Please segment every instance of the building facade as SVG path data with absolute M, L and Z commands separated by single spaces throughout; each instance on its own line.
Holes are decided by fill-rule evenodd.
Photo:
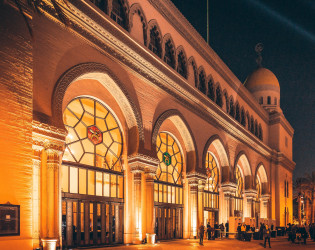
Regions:
M 41 245 L 45 248 L 103 245 L 140 242 L 155 235 L 157 239 L 191 238 L 196 236 L 200 224 L 229 223 L 229 232 L 236 232 L 236 223 L 243 221 L 254 226 L 261 222 L 282 226 L 292 221 L 292 172 L 295 165 L 292 159 L 292 146 L 293 130 L 280 109 L 280 84 L 272 72 L 260 66 L 242 84 L 237 78 L 169 0 L 100 0 L 38 1 L 37 6 L 29 6 L 26 1 L 9 1 L 1 1 L 1 34 L 0 45 L 1 64 L 0 85 L 1 133 L 0 204 L 19 205 L 19 218 L 13 226 L 20 226 L 18 235 L 0 235 L 0 249 L 34 249 Z M 9 230 L 10 221 L 4 211 L 1 215 L 2 230 Z

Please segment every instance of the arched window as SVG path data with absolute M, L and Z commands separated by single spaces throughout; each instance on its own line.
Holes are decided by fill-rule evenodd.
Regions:
M 122 169 L 120 161 L 122 152 L 122 146 L 123 144 L 121 131 L 116 120 L 110 111 L 102 104 L 96 100 L 85 97 L 81 97 L 75 99 L 69 103 L 64 112 L 64 122 L 65 126 L 68 131 L 68 135 L 66 139 L 66 147 L 63 159 L 65 161 L 73 162 L 95 167 L 122 172 Z
M 168 40 L 167 40 L 165 44 L 165 48 L 164 59 L 163 59 L 167 64 L 173 68 L 175 68 L 175 62 L 174 47 L 170 39 Z
M 110 15 L 113 20 L 121 26 L 126 29 L 128 28 L 126 26 L 127 22 L 126 11 L 124 10 L 123 1 L 121 0 L 113 0 L 112 3 L 112 8 L 111 13 Z
M 261 141 L 263 139 L 262 132 L 262 128 L 260 123 L 259 126 L 258 137 Z
M 243 108 L 241 111 L 241 123 L 245 128 L 246 125 L 245 112 Z
M 234 199 L 235 201 L 234 205 L 235 207 L 234 215 L 233 216 L 241 217 L 241 216 L 243 209 L 243 196 L 244 182 L 239 168 L 238 165 L 235 169 L 235 170 L 236 190 Z
M 277 98 L 275 96 L 274 100 L 274 104 L 277 105 Z
M 240 121 L 240 110 L 238 102 L 236 105 L 235 114 L 235 118 L 239 123 Z
M 259 100 L 259 104 L 263 104 L 263 97 L 260 97 Z
M 210 152 L 207 152 L 206 161 L 205 160 L 206 167 L 205 165 L 208 178 L 206 183 L 205 190 L 212 192 L 218 192 L 219 174 L 218 167 L 214 157 L 213 156 Z
M 107 14 L 108 14 L 107 11 L 108 13 L 107 9 L 108 5 L 107 4 L 107 0 L 90 0 L 91 2 L 95 4 L 98 8 Z
M 216 89 L 216 104 L 221 107 L 222 107 L 223 103 L 222 99 L 222 95 L 220 86 L 218 85 Z
M 248 130 L 251 131 L 251 126 L 250 117 L 248 113 L 247 114 L 247 120 Z
M 269 95 L 267 98 L 267 104 L 271 104 L 271 97 Z
M 254 134 L 255 127 L 254 126 L 254 120 L 252 116 L 251 115 L 250 126 L 250 131 Z
M 205 161 L 205 165 L 207 176 L 208 177 L 206 183 L 204 190 L 204 206 L 210 208 L 214 209 L 218 209 L 219 207 L 219 196 L 218 192 L 219 176 L 219 172 L 217 163 L 213 155 L 209 152 L 207 152 L 206 160 Z
M 149 46 L 148 46 L 151 51 L 158 56 L 161 57 L 161 51 L 162 53 L 161 45 L 161 41 L 159 32 L 156 26 L 153 26 L 150 31 L 150 39 Z
M 211 78 L 208 82 L 208 96 L 213 102 L 215 99 L 215 95 L 214 84 L 212 79 Z
M 255 132 L 254 130 L 255 136 L 259 137 L 258 136 L 259 133 L 258 128 L 258 124 L 256 119 L 255 121 Z
M 233 98 L 230 98 L 229 107 L 229 113 L 233 118 L 235 116 L 235 112 Z
M 235 177 L 237 186 L 236 187 L 236 191 L 235 196 L 241 198 L 242 198 L 243 191 L 244 185 L 243 179 L 240 171 L 239 167 L 236 167 L 235 172 Z
M 206 92 L 206 84 L 205 75 L 204 71 L 201 71 L 199 74 L 199 90 L 203 93 L 205 94 Z
M 181 151 L 175 139 L 168 133 L 164 132 L 160 132 L 157 137 L 156 145 L 157 157 L 159 160 L 159 165 L 157 169 L 155 177 L 154 192 L 154 199 L 156 202 L 169 203 L 183 204 L 183 192 L 182 181 L 183 159 Z
M 185 55 L 183 51 L 180 51 L 178 54 L 177 61 L 178 59 L 177 68 L 177 72 L 185 78 L 187 79 L 187 63 Z

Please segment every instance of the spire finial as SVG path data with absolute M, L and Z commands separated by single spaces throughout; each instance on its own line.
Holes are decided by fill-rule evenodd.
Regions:
M 262 58 L 261 53 L 264 47 L 265 46 L 261 43 L 258 43 L 257 45 L 256 43 L 255 50 L 257 54 L 256 62 L 258 66 L 258 67 L 262 67 Z

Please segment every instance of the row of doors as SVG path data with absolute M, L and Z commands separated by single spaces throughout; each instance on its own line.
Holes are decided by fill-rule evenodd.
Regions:
M 155 206 L 155 231 L 157 240 L 165 240 L 183 238 L 183 208 L 181 207 L 171 207 L 159 206 Z
M 62 235 L 63 247 L 72 247 L 87 246 L 123 243 L 123 203 L 105 202 L 100 202 L 71 199 L 62 199 Z

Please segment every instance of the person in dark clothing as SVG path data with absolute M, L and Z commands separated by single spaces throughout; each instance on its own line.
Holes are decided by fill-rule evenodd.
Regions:
M 260 224 L 259 236 L 260 240 L 263 240 L 263 235 L 264 225 L 265 224 L 261 223 Z
M 219 226 L 217 222 L 216 222 L 214 226 L 215 232 L 214 230 L 214 235 L 216 239 L 218 236 L 218 232 Z
M 274 225 L 272 223 L 271 227 L 271 231 L 275 230 L 274 229 Z
M 207 226 L 207 230 L 208 240 L 211 240 L 211 231 L 212 231 L 210 223 L 208 222 Z
M 238 240 L 241 240 L 241 225 L 239 222 L 237 229 L 238 236 L 237 237 Z
M 203 224 L 201 224 L 199 228 L 199 235 L 200 243 L 198 244 L 203 245 L 203 241 L 205 228 Z
M 229 236 L 228 231 L 229 233 L 229 223 L 227 222 L 225 223 L 226 233 L 226 238 L 230 237 Z
M 271 248 L 270 241 L 271 235 L 271 231 L 268 226 L 269 225 L 265 225 L 265 227 L 263 231 L 264 243 L 264 248 L 266 248 L 266 242 L 268 239 L 269 247 L 270 248 Z
M 306 244 L 306 240 L 308 236 L 308 234 L 305 227 L 303 225 L 300 229 L 301 237 L 304 241 L 305 246 Z

